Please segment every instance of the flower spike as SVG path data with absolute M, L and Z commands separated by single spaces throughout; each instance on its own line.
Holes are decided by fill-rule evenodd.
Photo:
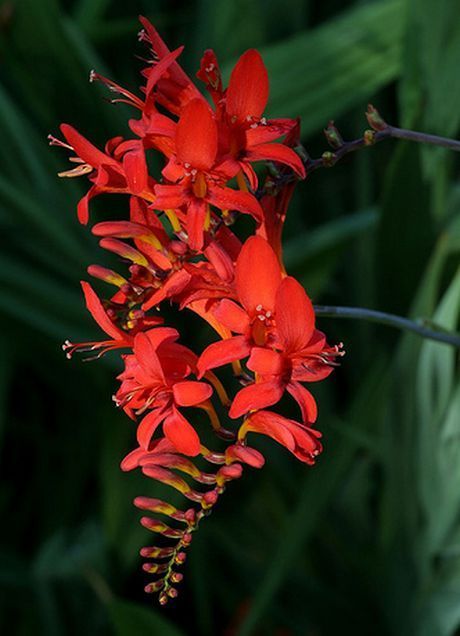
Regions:
M 133 421 L 133 448 L 121 462 L 121 471 L 137 470 L 162 486 L 163 497 L 137 496 L 133 503 L 142 513 L 140 524 L 158 538 L 140 551 L 144 572 L 152 578 L 144 591 L 156 594 L 162 606 L 177 596 L 187 552 L 203 519 L 211 514 L 232 481 L 243 477 L 245 470 L 262 468 L 267 458 L 249 443 L 256 433 L 273 439 L 306 465 L 313 466 L 322 450 L 317 403 L 308 386 L 329 376 L 344 353 L 341 345 L 331 346 L 317 326 L 312 302 L 303 287 L 287 273 L 283 263 L 282 229 L 297 180 L 305 177 L 305 164 L 299 153 L 300 127 L 298 119 L 269 119 L 265 114 L 269 92 L 268 74 L 261 55 L 253 48 L 240 55 L 225 88 L 215 53 L 206 50 L 197 75 L 211 96 L 209 103 L 178 63 L 183 46 L 171 52 L 152 24 L 141 16 L 141 39 L 149 48 L 149 63 L 141 71 L 142 85 L 139 96 L 93 71 L 90 78 L 104 83 L 115 96 L 112 103 L 123 102 L 133 106 L 136 118 L 128 120 L 128 136 L 115 135 L 100 149 L 69 124 L 60 125 L 64 141 L 50 136 L 50 143 L 70 152 L 71 169 L 59 172 L 62 177 L 82 177 L 89 180 L 88 190 L 77 206 L 79 222 L 89 224 L 89 203 L 93 197 L 114 194 L 127 196 L 126 216 L 102 219 L 91 228 L 101 248 L 114 254 L 121 271 L 90 263 L 87 273 L 110 287 L 110 297 L 101 300 L 88 282 L 81 282 L 87 308 L 107 339 L 63 346 L 69 359 L 75 351 L 90 352 L 90 359 L 113 350 L 122 350 L 119 384 L 112 401 Z M 164 304 L 192 313 L 216 334 L 199 353 L 181 344 L 179 331 L 164 322 Z M 244 243 L 238 236 L 233 224 L 241 213 L 251 216 L 249 236 Z M 282 414 L 283 399 L 293 400 L 298 409 L 298 421 Z M 155 179 L 149 172 L 150 155 L 163 161 Z M 219 375 L 223 365 L 232 365 L 234 379 Z

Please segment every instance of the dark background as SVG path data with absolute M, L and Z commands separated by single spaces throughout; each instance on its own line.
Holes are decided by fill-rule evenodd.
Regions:
M 105 88 L 86 81 L 91 68 L 136 91 L 145 50 L 136 42 L 138 12 L 150 17 L 171 47 L 187 45 L 180 62 L 193 74 L 204 49 L 213 46 L 226 70 L 247 47 L 259 47 L 267 64 L 272 86 L 268 116 L 302 116 L 304 143 L 313 157 L 328 149 L 321 131 L 331 117 L 348 140 L 362 134 L 367 125 L 363 114 L 370 100 L 391 123 L 456 137 L 460 122 L 460 6 L 457 0 L 197 0 L 191 1 L 91 0 L 7 0 L 0 3 L 0 460 L 1 464 L 0 629 L 1 634 L 157 636 L 254 634 L 279 636 L 380 635 L 451 636 L 460 623 L 460 382 L 455 350 L 362 321 L 319 320 L 331 342 L 344 341 L 348 353 L 340 369 L 315 391 L 320 407 L 319 427 L 324 433 L 325 450 L 315 469 L 307 468 L 274 442 L 253 440 L 268 458 L 262 472 L 247 470 L 195 536 L 178 600 L 165 610 L 141 591 L 148 578 L 140 572 L 139 546 L 151 542 L 130 502 L 135 495 L 157 492 L 145 478 L 119 472 L 119 461 L 134 445 L 134 426 L 112 406 L 117 361 L 108 357 L 98 362 L 66 361 L 59 346 L 66 337 L 76 341 L 101 337 L 84 308 L 78 283 L 90 263 L 108 263 L 93 237 L 76 220 L 75 205 L 87 182 L 58 179 L 55 173 L 68 167 L 66 154 L 47 145 L 46 136 L 66 120 L 101 146 L 107 137 L 125 133 L 128 110 L 108 104 Z M 299 186 L 285 231 L 285 259 L 289 272 L 300 279 L 315 302 L 372 307 L 458 329 L 460 298 L 460 189 L 458 156 L 451 152 L 390 141 L 350 156 L 331 170 L 318 171 Z M 112 218 L 122 203 L 107 196 L 94 206 L 94 219 Z M 189 327 L 184 337 L 204 339 Z

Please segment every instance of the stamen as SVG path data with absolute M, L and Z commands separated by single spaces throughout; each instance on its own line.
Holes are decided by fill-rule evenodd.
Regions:
M 68 144 L 62 141 L 50 134 L 47 137 L 50 146 L 56 146 L 65 148 L 73 152 L 74 148 Z

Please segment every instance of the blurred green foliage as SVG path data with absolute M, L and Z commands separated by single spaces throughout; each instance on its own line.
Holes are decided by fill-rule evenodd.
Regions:
M 460 392 L 458 354 L 450 347 L 362 323 L 321 320 L 332 342 L 344 340 L 348 355 L 333 378 L 316 387 L 326 450 L 314 469 L 307 468 L 272 443 L 262 443 L 268 466 L 234 484 L 195 538 L 179 600 L 164 611 L 143 595 L 137 550 L 147 539 L 130 501 L 136 494 L 151 494 L 155 487 L 136 475 L 121 475 L 117 464 L 133 443 L 133 427 L 112 406 L 115 360 L 90 364 L 66 363 L 59 344 L 68 336 L 76 341 L 98 335 L 84 309 L 78 283 L 89 263 L 104 262 L 94 240 L 76 221 L 74 208 L 85 184 L 56 178 L 67 157 L 47 147 L 46 136 L 66 120 L 99 143 L 126 130 L 127 110 L 107 105 L 103 88 L 86 83 L 91 67 L 134 89 L 139 84 L 136 38 L 138 12 L 149 16 L 173 48 L 184 42 L 183 65 L 194 73 L 203 48 L 214 47 L 226 69 L 246 47 L 260 47 L 273 83 L 269 115 L 302 116 L 305 146 L 314 157 L 327 148 L 320 131 L 332 117 L 346 138 L 360 135 L 366 126 L 363 113 L 370 100 L 389 121 L 440 134 L 458 136 L 460 121 L 460 6 L 457 0 L 192 0 L 4 0 L 0 5 L 0 215 L 2 248 L 0 254 L 0 451 L 1 455 L 0 632 L 5 634 L 157 636 L 255 634 L 304 636 L 346 634 L 452 636 L 460 627 Z M 317 172 L 299 186 L 286 227 L 285 250 L 287 264 L 317 302 L 366 306 L 431 320 L 447 329 L 458 329 L 460 309 L 460 189 L 458 157 L 445 151 L 390 142 L 348 158 L 331 171 Z M 119 204 L 108 199 L 95 206 L 99 219 Z

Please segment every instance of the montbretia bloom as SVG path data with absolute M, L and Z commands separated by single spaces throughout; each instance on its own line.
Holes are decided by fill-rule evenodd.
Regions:
M 200 441 L 196 431 L 180 411 L 181 407 L 199 406 L 207 402 L 213 391 L 212 387 L 206 383 L 187 379 L 194 368 L 194 356 L 187 348 L 175 342 L 180 335 L 173 328 L 159 328 L 135 335 L 133 346 L 133 354 L 125 356 L 125 369 L 119 378 L 123 383 L 114 398 L 117 405 L 122 406 L 129 415 L 144 415 L 137 429 L 137 441 L 142 448 L 147 449 L 157 428 L 162 424 L 164 434 L 179 452 L 192 456 L 197 455 L 200 450 Z
M 186 207 L 186 224 L 190 246 L 195 250 L 200 250 L 203 245 L 203 233 L 210 229 L 211 219 L 210 204 L 221 210 L 235 210 L 253 215 L 257 220 L 262 220 L 262 210 L 257 200 L 251 194 L 230 188 L 225 185 L 237 172 L 229 169 L 229 164 L 217 157 L 218 145 L 218 133 L 216 121 L 210 108 L 203 100 L 193 99 L 184 107 L 175 131 L 175 153 L 162 173 L 172 185 L 160 184 L 155 187 L 155 208 L 163 209 Z

